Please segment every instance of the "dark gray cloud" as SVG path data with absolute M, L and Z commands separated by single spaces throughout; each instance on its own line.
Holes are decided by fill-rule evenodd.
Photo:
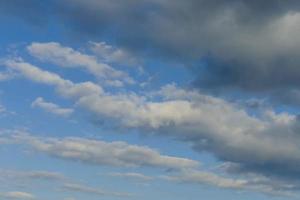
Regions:
M 17 0 L 0 0 L 0 16 L 7 16 L 19 18 L 23 20 L 32 24 L 40 26 L 45 24 L 48 20 L 47 18 L 50 13 L 49 5 L 47 5 L 44 1 L 32 0 L 27 1 Z
M 300 17 L 299 11 L 300 7 L 299 1 L 291 0 L 269 0 L 265 1 L 227 0 L 220 1 L 212 0 L 190 0 L 186 1 L 174 0 L 144 0 L 140 1 L 134 0 L 125 1 L 117 0 L 113 1 L 103 0 L 99 1 L 93 0 L 68 0 L 58 1 L 54 0 L 47 2 L 47 6 L 34 0 L 24 2 L 19 0 L 1 0 L 0 3 L 3 11 L 26 19 L 31 22 L 41 21 L 46 16 L 65 24 L 69 32 L 75 33 L 80 35 L 102 39 L 109 38 L 120 45 L 137 52 L 156 52 L 151 55 L 170 60 L 179 60 L 187 65 L 194 63 L 195 68 L 199 69 L 199 76 L 194 85 L 201 88 L 216 89 L 232 88 L 250 91 L 266 91 L 298 87 L 300 83 L 299 57 L 300 47 L 299 29 Z M 204 71 L 202 65 L 195 62 L 200 59 L 204 59 L 206 66 Z

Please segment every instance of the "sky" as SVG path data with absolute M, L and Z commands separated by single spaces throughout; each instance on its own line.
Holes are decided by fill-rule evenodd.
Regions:
M 7 200 L 151 200 L 155 199 L 174 200 L 212 199 L 217 200 L 279 200 L 300 199 L 300 119 L 298 114 L 300 110 L 300 2 L 293 0 L 184 0 L 18 0 L 0 0 L 0 199 Z

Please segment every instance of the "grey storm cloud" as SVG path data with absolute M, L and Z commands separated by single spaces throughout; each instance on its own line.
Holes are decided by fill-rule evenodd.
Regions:
M 44 3 L 40 1 L 36 0 L 23 1 L 21 0 L 0 0 L 0 16 L 6 16 L 4 15 L 14 16 L 32 24 L 40 26 L 46 23 L 47 23 L 47 12 L 50 11 L 49 7 Z
M 299 5 L 293 1 L 200 1 L 187 1 L 183 2 L 173 1 L 152 1 L 152 6 L 147 2 L 149 6 L 146 13 L 136 13 L 136 15 L 128 15 L 130 9 L 139 10 L 133 6 L 125 7 L 118 11 L 112 10 L 109 17 L 112 21 L 102 25 L 103 30 L 109 30 L 112 26 L 120 33 L 119 42 L 134 50 L 144 44 L 153 48 L 167 59 L 178 59 L 186 65 L 192 65 L 198 75 L 193 86 L 210 90 L 231 89 L 254 92 L 262 92 L 269 91 L 269 96 L 277 101 L 289 104 L 298 104 L 293 90 L 298 90 L 300 72 L 298 66 L 300 41 L 298 36 L 300 32 L 297 27 L 300 22 L 300 18 L 298 13 Z M 119 15 L 129 17 L 120 21 Z M 203 60 L 204 64 L 196 63 L 197 59 Z
M 299 1 L 287 0 L 248 1 L 244 0 L 189 0 L 185 1 L 175 0 L 144 0 L 140 1 L 134 0 L 125 1 L 117 0 L 113 1 L 103 0 L 99 1 L 93 0 L 67 0 L 59 1 L 53 0 L 46 3 L 37 3 L 33 0 L 26 2 L 26 6 L 19 0 L 1 0 L 0 5 L 4 13 L 20 16 L 33 23 L 36 19 L 43 20 L 48 12 L 48 18 L 60 21 L 67 25 L 69 32 L 96 38 L 112 37 L 120 45 L 134 52 L 147 52 L 151 49 L 155 57 L 170 60 L 178 59 L 186 65 L 193 65 L 198 72 L 198 77 L 194 82 L 194 86 L 207 89 L 233 88 L 248 91 L 276 91 L 289 88 L 297 89 L 300 82 L 299 58 L 300 42 L 299 33 L 300 16 L 299 12 L 300 6 Z M 199 59 L 204 60 L 204 64 L 196 63 Z M 288 98 L 293 94 L 287 93 Z

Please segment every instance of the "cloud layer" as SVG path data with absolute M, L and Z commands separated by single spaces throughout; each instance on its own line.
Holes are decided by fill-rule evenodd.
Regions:
M 44 138 L 28 134 L 15 134 L 5 138 L 0 133 L 0 144 L 23 144 L 28 148 L 59 159 L 74 160 L 89 164 L 119 168 L 127 168 L 142 167 L 164 169 L 168 174 L 162 178 L 170 181 L 209 185 L 230 189 L 249 190 L 273 194 L 289 194 L 293 191 L 299 191 L 300 155 L 299 118 L 298 114 L 300 102 L 300 38 L 300 3 L 293 0 L 267 0 L 263 1 L 229 0 L 132 0 L 128 1 L 116 0 L 53 0 L 45 3 L 35 0 L 29 0 L 25 3 L 21 0 L 0 0 L 0 17 L 12 19 L 11 27 L 17 24 L 26 27 L 32 26 L 60 33 L 70 39 L 72 46 L 57 42 L 33 42 L 26 46 L 25 50 L 16 49 L 6 57 L 0 59 L 0 64 L 5 67 L 0 73 L 0 82 L 22 78 L 53 88 L 58 98 L 63 98 L 71 104 L 70 108 L 62 107 L 57 99 L 50 102 L 39 95 L 33 97 L 31 106 L 62 117 L 68 117 L 78 109 L 87 113 L 95 124 L 118 131 L 138 132 L 142 135 L 150 135 L 156 137 L 167 137 L 184 143 L 198 153 L 207 152 L 223 163 L 222 173 L 200 170 L 199 161 L 175 156 L 165 155 L 150 147 L 133 145 L 122 141 L 110 142 L 76 137 Z M 144 72 L 143 64 L 158 65 L 157 69 L 165 64 L 183 66 L 192 72 L 194 79 L 189 81 L 188 87 L 172 83 L 161 85 L 158 90 L 150 91 L 142 77 L 135 77 L 137 71 Z M 0 171 L 8 177 L 19 177 L 30 179 L 62 179 L 61 174 L 50 174 L 44 171 L 18 174 L 8 171 Z M 120 196 L 118 193 L 110 193 L 88 186 L 68 183 L 63 186 L 65 190 L 98 195 Z M 32 194 L 18 191 L 0 193 L 1 198 L 16 199 L 35 199 Z M 157 180 L 153 177 L 133 172 L 131 173 L 110 173 L 115 177 L 145 180 Z M 68 70 L 77 71 L 78 75 L 88 81 L 79 82 L 63 73 Z M 0 104 L 0 116 L 7 112 L 5 107 Z M 175 81 L 184 78 L 176 73 Z M 87 48 L 77 48 L 84 42 Z M 63 26 L 56 26 L 58 20 Z M 173 74 L 168 70 L 166 74 Z
M 35 199 L 35 196 L 32 194 L 26 192 L 16 191 L 13 191 L 5 193 L 0 193 L 0 196 L 7 199 L 20 200 L 31 200 Z
M 124 142 L 111 142 L 111 143 L 93 139 L 77 138 L 44 138 L 38 137 L 22 132 L 15 130 L 11 130 L 9 135 L 4 135 L 1 137 L 10 140 L 10 145 L 18 145 L 27 146 L 27 149 L 32 149 L 37 153 L 43 153 L 58 158 L 67 160 L 80 161 L 84 164 L 90 165 L 107 166 L 123 169 L 126 168 L 131 169 L 139 167 L 150 167 L 166 169 L 167 175 L 148 176 L 140 173 L 131 172 L 119 173 L 110 173 L 106 175 L 118 178 L 132 179 L 138 181 L 156 181 L 161 180 L 182 183 L 197 184 L 235 190 L 245 190 L 258 192 L 270 195 L 283 196 L 292 196 L 294 191 L 299 189 L 297 182 L 284 181 L 280 179 L 276 179 L 256 174 L 246 174 L 239 178 L 231 178 L 228 170 L 207 170 L 201 168 L 198 161 L 177 157 L 165 156 L 154 150 L 147 147 L 129 145 Z M 5 182 L 12 180 L 16 183 L 24 183 L 24 181 L 42 180 L 47 181 L 55 181 L 61 185 L 60 188 L 64 191 L 68 191 L 105 196 L 130 197 L 132 194 L 127 193 L 113 192 L 107 190 L 99 189 L 79 183 L 71 179 L 60 173 L 45 171 L 24 171 L 0 170 L 0 181 Z
M 81 138 L 66 138 L 62 139 L 54 138 L 41 138 L 23 134 L 17 134 L 13 136 L 12 141 L 21 144 L 26 144 L 30 147 L 39 152 L 43 152 L 53 157 L 80 161 L 84 163 L 94 164 L 102 166 L 129 167 L 140 167 L 144 166 L 161 168 L 166 169 L 181 169 L 198 167 L 199 163 L 193 160 L 177 157 L 162 155 L 159 152 L 148 147 L 127 144 L 127 143 L 121 141 L 109 142 L 98 140 L 92 140 Z
M 142 133 L 153 132 L 159 135 L 168 135 L 173 138 L 179 139 L 190 143 L 196 151 L 207 151 L 212 153 L 218 158 L 224 161 L 231 162 L 237 166 L 242 170 L 258 172 L 267 175 L 284 176 L 293 177 L 293 173 L 298 173 L 300 160 L 299 154 L 298 135 L 298 116 L 286 113 L 277 113 L 271 110 L 265 110 L 256 116 L 250 115 L 240 106 L 212 96 L 200 93 L 196 91 L 188 91 L 172 85 L 165 85 L 155 94 L 164 100 L 155 102 L 151 98 L 133 93 L 127 94 L 112 94 L 107 92 L 100 86 L 91 82 L 77 83 L 65 79 L 54 73 L 43 70 L 37 67 L 22 61 L 11 60 L 7 60 L 6 64 L 9 68 L 14 69 L 30 80 L 40 83 L 51 85 L 64 97 L 71 98 L 78 105 L 94 114 L 96 118 L 108 121 L 122 127 L 141 130 Z
M 178 0 L 159 0 L 151 1 L 147 0 L 123 2 L 118 0 L 113 2 L 107 0 L 101 1 L 89 0 L 85 1 L 73 0 L 53 1 L 47 5 L 38 3 L 34 0 L 29 1 L 32 6 L 24 6 L 20 0 L 2 0 L 1 5 L 4 14 L 22 18 L 31 24 L 39 24 L 47 19 L 60 20 L 67 24 L 71 33 L 99 40 L 109 36 L 113 38 L 120 45 L 134 52 L 144 54 L 148 52 L 158 52 L 154 55 L 169 60 L 180 60 L 186 65 L 192 62 L 199 73 L 199 77 L 195 84 L 197 87 L 209 89 L 236 88 L 247 91 L 264 91 L 273 92 L 278 90 L 294 88 L 298 90 L 300 73 L 298 69 L 300 41 L 298 36 L 300 32 L 298 26 L 300 19 L 299 11 L 300 7 L 298 2 L 293 0 L 281 1 L 259 1 L 231 0 L 227 1 L 195 0 L 182 1 Z M 97 74 L 102 74 L 112 70 L 107 66 L 93 61 L 71 49 L 62 48 L 57 44 L 49 43 L 46 49 L 45 45 L 33 44 L 29 49 L 35 55 L 48 54 L 55 49 L 60 50 L 55 52 L 66 55 L 70 58 L 74 56 L 81 59 L 73 66 L 80 66 L 81 61 L 88 59 L 87 69 Z M 113 51 L 103 43 L 93 46 L 100 49 L 105 59 L 110 61 L 131 60 L 124 51 Z M 66 66 L 58 56 L 54 61 Z M 110 56 L 105 56 L 106 51 L 110 51 Z M 204 62 L 194 62 L 200 59 Z M 42 49 L 42 51 L 37 51 L 33 49 Z M 117 72 L 111 73 L 114 77 Z

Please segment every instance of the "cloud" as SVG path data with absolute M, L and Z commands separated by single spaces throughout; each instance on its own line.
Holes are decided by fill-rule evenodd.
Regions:
M 0 180 L 2 184 L 7 184 L 11 182 L 15 184 L 19 187 L 25 187 L 29 186 L 36 189 L 32 181 L 37 180 L 53 181 L 57 181 L 59 185 L 58 187 L 62 189 L 62 191 L 74 192 L 78 192 L 87 194 L 92 195 L 106 196 L 123 197 L 129 197 L 133 194 L 118 192 L 110 191 L 102 189 L 96 188 L 81 184 L 77 184 L 76 182 L 71 180 L 62 174 L 61 173 L 46 171 L 20 171 L 0 169 Z M 2 197 L 6 199 L 26 200 L 37 199 L 34 195 L 25 192 L 11 191 L 13 192 L 0 193 L 0 198 Z M 68 199 L 74 199 L 72 198 L 65 198 Z M 18 185 L 19 182 L 22 185 Z
M 128 179 L 132 179 L 144 181 L 149 181 L 154 179 L 153 177 L 147 176 L 143 174 L 137 173 L 130 172 L 126 173 L 110 173 L 109 176 L 116 177 L 118 177 Z
M 5 193 L 0 193 L 0 196 L 7 199 L 20 200 L 30 200 L 35 199 L 35 196 L 32 194 L 26 192 L 16 191 L 13 191 Z
M 41 187 L 47 187 L 49 190 L 48 185 L 50 184 L 55 187 L 62 184 L 67 182 L 71 180 L 63 174 L 57 172 L 41 170 L 22 170 L 4 169 L 0 169 L 0 184 L 10 189 L 15 188 L 19 188 L 26 189 L 31 191 L 35 191 Z M 10 143 L 10 145 L 15 144 L 15 140 L 14 142 Z M 0 195 L 0 199 L 2 199 L 1 196 L 1 192 Z M 14 200 L 15 198 L 10 197 Z
M 29 180 L 63 180 L 67 178 L 62 174 L 56 172 L 44 171 L 20 171 L 10 170 L 0 169 L 0 178 L 2 178 L 5 180 L 10 179 L 17 180 L 19 179 L 24 180 L 28 179 Z
M 101 93 L 102 93 L 102 88 L 98 85 L 89 81 L 76 84 L 69 80 L 66 80 L 54 73 L 43 70 L 35 66 L 18 59 L 7 59 L 3 64 L 8 67 L 20 73 L 27 78 L 35 82 L 43 84 L 55 86 L 57 88 L 57 92 L 61 94 L 63 96 L 73 98 L 77 98 L 81 96 L 92 95 L 97 95 Z
M 16 114 L 14 111 L 8 110 L 8 108 L 4 105 L 0 103 L 0 117 L 4 117 L 11 116 Z
M 81 68 L 85 69 L 89 72 L 97 77 L 106 79 L 110 80 L 114 80 L 116 79 L 123 82 L 132 84 L 135 81 L 125 73 L 121 71 L 116 70 L 107 64 L 99 62 L 94 56 L 84 54 L 69 47 L 65 47 L 60 44 L 55 42 L 45 43 L 36 43 L 36 42 L 27 47 L 30 54 L 35 57 L 43 61 L 50 62 L 62 67 L 73 68 Z M 111 56 L 115 57 L 118 55 L 112 55 L 117 53 L 111 52 Z M 107 51 L 104 56 L 108 57 L 108 53 Z
M 2 105 L 0 103 L 0 113 L 2 113 L 6 112 L 6 108 Z
M 208 151 L 214 154 L 219 159 L 238 163 L 250 170 L 255 170 L 265 173 L 272 174 L 271 169 L 278 175 L 285 175 L 297 173 L 298 169 L 299 159 L 298 155 L 299 149 L 296 141 L 298 141 L 297 129 L 298 118 L 296 115 L 284 113 L 276 113 L 271 110 L 264 110 L 257 116 L 250 115 L 238 105 L 233 104 L 224 100 L 192 91 L 192 93 L 172 86 L 168 86 L 162 89 L 166 96 L 162 96 L 166 99 L 158 103 L 138 97 L 134 98 L 130 96 L 86 96 L 79 99 L 78 104 L 87 109 L 101 118 L 116 120 L 125 127 L 141 129 L 141 132 L 150 131 L 162 135 L 168 135 L 174 138 L 191 143 L 196 151 Z M 279 142 L 280 140 L 280 145 L 273 145 Z
M 54 114 L 59 116 L 66 117 L 70 116 L 74 111 L 73 109 L 67 108 L 62 108 L 58 105 L 50 102 L 45 101 L 42 97 L 38 97 L 35 101 L 33 101 L 31 105 L 33 108 L 38 107 L 46 111 L 47 112 Z
M 19 72 L 23 75 L 32 80 L 37 82 L 49 85 L 55 85 L 59 86 L 70 85 L 72 84 L 71 81 L 65 80 L 63 79 L 58 75 L 54 73 L 44 71 L 28 63 L 23 62 L 22 59 L 18 59 L 12 60 L 13 59 L 9 59 L 4 61 L 3 60 L 3 65 L 4 65 L 14 70 L 20 71 Z
M 15 77 L 15 74 L 9 71 L 4 71 L 0 72 L 0 81 L 6 81 L 11 79 Z
M 299 57 L 300 41 L 298 37 L 299 33 L 298 29 L 300 8 L 299 3 L 293 0 L 281 1 L 259 1 L 231 0 L 227 1 L 195 0 L 188 0 L 183 2 L 179 0 L 159 0 L 151 1 L 147 0 L 124 2 L 120 1 L 112 2 L 107 0 L 101 1 L 89 0 L 85 1 L 75 0 L 52 1 L 46 4 L 32 0 L 28 1 L 31 6 L 24 6 L 20 0 L 9 1 L 5 0 L 1 2 L 2 14 L 16 17 L 35 25 L 47 24 L 47 22 L 60 21 L 66 25 L 68 36 L 75 35 L 83 41 L 101 41 L 108 38 L 113 38 L 114 44 L 121 48 L 115 48 L 103 42 L 94 43 L 94 48 L 101 52 L 102 58 L 108 62 L 128 60 L 136 60 L 128 56 L 136 53 L 139 57 L 154 58 L 158 60 L 169 60 L 183 64 L 197 77 L 192 86 L 208 92 L 238 92 L 262 95 L 266 96 L 276 103 L 299 106 L 298 96 L 293 91 L 298 90 L 300 72 L 297 67 L 300 62 Z M 35 43 L 39 44 L 51 44 L 59 49 L 69 49 L 72 55 L 80 52 L 73 49 L 67 48 L 57 43 Z M 119 83 L 108 81 L 108 85 L 120 87 Z M 48 59 L 59 61 L 65 59 L 52 56 Z M 63 66 L 72 62 L 62 62 Z M 282 99 L 282 93 L 287 95 Z
M 63 189 L 68 191 L 84 193 L 88 194 L 92 194 L 102 196 L 107 196 L 124 197 L 129 197 L 133 195 L 128 193 L 111 192 L 104 190 L 87 186 L 86 185 L 72 184 L 64 184 L 63 187 Z
M 195 0 L 188 0 L 183 2 L 179 0 L 159 0 L 151 1 L 147 0 L 124 2 L 120 0 L 113 2 L 107 0 L 101 1 L 89 0 L 85 1 L 75 0 L 54 1 L 45 5 L 34 0 L 29 1 L 31 6 L 22 6 L 22 1 L 15 0 L 11 1 L 2 1 L 1 8 L 8 15 L 13 15 L 25 19 L 34 24 L 37 19 L 49 19 L 62 21 L 67 26 L 68 32 L 98 40 L 109 37 L 114 39 L 118 45 L 136 53 L 145 54 L 152 52 L 156 58 L 161 58 L 184 62 L 187 66 L 192 62 L 199 71 L 199 78 L 195 85 L 201 88 L 219 89 L 226 88 L 237 88 L 248 91 L 269 91 L 290 87 L 297 88 L 299 84 L 299 53 L 300 45 L 299 34 L 300 6 L 299 2 L 291 0 L 283 1 L 259 1 L 231 0 L 227 1 Z M 103 43 L 97 43 L 98 48 L 106 60 L 114 61 L 127 59 L 127 53 L 118 51 Z M 60 50 L 61 55 L 77 55 L 73 49 L 63 47 L 56 43 L 47 44 L 55 49 Z M 53 61 L 53 55 L 58 62 L 63 60 L 53 54 L 49 58 Z M 43 46 L 41 54 L 51 52 Z M 197 63 L 198 59 L 203 59 L 205 64 Z M 105 53 L 109 51 L 109 56 Z
M 36 180 L 55 181 L 59 184 L 59 187 L 63 189 L 63 191 L 79 192 L 88 194 L 92 194 L 102 196 L 128 197 L 132 196 L 133 194 L 110 191 L 102 189 L 97 188 L 93 188 L 82 184 L 78 184 L 74 181 L 71 180 L 62 174 L 61 173 L 46 171 L 20 171 L 0 169 L 0 181 L 4 184 L 11 182 L 15 184 L 18 183 L 22 183 L 22 187 L 26 186 L 30 186 L 34 188 L 32 181 Z M 14 192 L 0 193 L 0 198 L 2 197 L 10 199 L 18 199 L 23 200 L 32 199 L 36 199 L 33 195 L 29 193 L 13 191 Z M 71 198 L 65 198 L 68 199 L 73 199 Z
M 237 180 L 229 178 L 225 178 L 217 175 L 213 173 L 197 171 L 186 171 L 181 174 L 177 176 L 170 176 L 162 177 L 168 180 L 182 182 L 193 182 L 210 185 L 216 186 L 222 188 L 231 188 L 240 189 L 246 184 L 246 180 Z
M 162 155 L 157 151 L 145 146 L 130 145 L 130 144 L 120 141 L 111 142 L 107 142 L 99 140 L 93 140 L 81 138 L 65 138 L 61 139 L 55 138 L 41 138 L 23 134 L 15 134 L 12 139 L 17 143 L 27 144 L 36 151 L 45 153 L 52 156 L 59 158 L 73 160 L 77 160 L 85 163 L 105 166 L 126 167 L 140 167 L 144 166 L 149 167 L 153 167 L 169 169 L 179 169 L 196 167 L 200 164 L 196 161 L 184 158 Z
M 29 23 L 39 27 L 42 26 L 46 25 L 48 21 L 47 18 L 48 15 L 45 13 L 48 13 L 50 7 L 48 4 L 48 6 L 44 3 L 37 0 L 31 0 L 26 3 L 25 3 L 21 0 L 2 0 L 0 1 L 0 5 L 1 13 L 0 11 L 1 17 L 11 16 L 15 18 L 20 19 L 25 22 L 29 22 Z
M 104 36 L 109 35 L 121 44 L 138 53 L 153 50 L 155 58 L 160 57 L 173 60 L 179 60 L 188 65 L 193 62 L 199 72 L 199 78 L 195 85 L 201 88 L 221 89 L 234 87 L 249 91 L 256 91 L 295 87 L 299 85 L 299 74 L 298 66 L 300 62 L 299 57 L 300 41 L 298 37 L 300 31 L 298 28 L 300 3 L 293 1 L 248 1 L 242 0 L 218 1 L 203 0 L 173 1 L 169 0 L 117 2 L 88 0 L 84 2 L 77 0 L 66 0 L 60 4 L 69 11 L 60 15 L 61 19 L 66 19 L 75 32 L 84 35 L 85 33 Z M 206 67 L 195 61 L 200 59 L 206 60 Z M 116 29 L 118 34 L 113 34 Z
M 176 175 L 162 176 L 163 179 L 170 181 L 182 183 L 187 183 L 205 185 L 228 189 L 233 189 L 241 191 L 246 190 L 254 191 L 264 193 L 268 195 L 281 196 L 288 196 L 292 197 L 294 190 L 298 187 L 288 182 L 283 182 L 271 180 L 269 178 L 258 176 L 250 177 L 243 179 L 235 179 L 224 176 L 219 175 L 219 174 L 207 171 L 193 170 L 185 170 Z
M 90 42 L 89 45 L 91 50 L 102 60 L 107 63 L 117 64 L 121 65 L 132 66 L 138 66 L 141 64 L 140 63 L 139 59 L 132 55 L 133 54 L 125 49 L 117 48 L 108 44 L 105 42 Z
M 290 0 L 282 1 L 257 1 L 233 0 L 225 1 L 195 0 L 181 1 L 177 0 L 129 1 L 64 0 L 57 3 L 55 16 L 65 23 L 70 30 L 82 35 L 88 34 L 100 38 L 110 35 L 121 46 L 133 52 L 149 52 L 161 58 L 183 62 L 188 66 L 193 65 L 198 76 L 193 86 L 210 91 L 228 89 L 261 94 L 291 104 L 298 104 L 299 88 L 299 51 L 300 47 L 299 32 L 299 2 Z M 7 60 L 5 65 L 15 70 L 32 81 L 53 86 L 60 95 L 70 98 L 78 105 L 90 111 L 96 118 L 111 121 L 123 127 L 164 135 L 189 143 L 197 152 L 208 151 L 221 160 L 233 163 L 236 167 L 235 172 L 254 172 L 275 178 L 289 179 L 297 179 L 300 164 L 299 149 L 299 118 L 296 114 L 280 113 L 271 109 L 253 114 L 236 104 L 200 92 L 184 90 L 171 85 L 163 87 L 158 95 L 162 100 L 156 100 L 134 93 L 111 94 L 93 82 L 75 83 L 54 73 L 48 72 L 21 60 Z M 38 51 L 32 54 L 41 59 L 69 67 L 73 65 L 94 72 L 94 64 L 86 65 L 90 60 L 90 56 L 57 43 L 32 43 L 43 50 L 41 55 Z M 45 8 L 39 4 L 30 7 L 40 12 L 31 12 L 17 0 L 0 2 L 2 10 L 22 18 L 27 15 L 39 19 L 39 15 L 47 15 Z M 62 58 L 52 55 L 53 49 L 61 51 Z M 117 61 L 101 52 L 108 62 Z M 107 44 L 102 44 L 100 50 L 104 51 Z M 75 59 L 77 63 L 72 63 L 68 56 Z M 109 80 L 108 83 L 121 84 Z M 28 1 L 32 4 L 36 1 Z M 110 51 L 113 55 L 115 50 Z
M 258 192 L 270 195 L 280 195 L 291 196 L 300 188 L 298 180 L 282 179 L 278 177 L 260 175 L 259 173 L 242 173 L 241 177 L 230 178 L 231 174 L 228 163 L 225 163 L 220 174 L 220 171 L 205 170 L 201 169 L 198 161 L 188 159 L 179 157 L 174 157 L 162 155 L 156 151 L 147 147 L 132 145 L 122 142 L 107 142 L 82 138 L 65 138 L 61 139 L 55 138 L 42 138 L 33 136 L 26 133 L 14 130 L 8 135 L 1 137 L 8 138 L 15 142 L 10 144 L 20 144 L 25 145 L 31 148 L 36 152 L 42 153 L 62 159 L 79 161 L 100 166 L 123 167 L 129 168 L 132 167 L 142 167 L 163 168 L 168 169 L 168 175 L 157 176 L 165 180 L 180 183 L 187 183 L 205 185 L 227 189 L 231 189 L 241 191 L 245 190 Z M 24 171 L 0 170 L 0 176 L 5 182 L 9 179 L 16 180 L 47 180 L 62 181 L 63 188 L 67 190 L 100 195 L 127 196 L 122 193 L 105 191 L 97 189 L 74 182 L 70 182 L 65 176 L 59 173 L 44 171 Z M 145 181 L 157 180 L 157 178 L 138 173 L 109 173 L 108 176 Z
M 74 100 L 77 105 L 91 112 L 98 119 L 109 121 L 121 127 L 136 129 L 144 133 L 150 132 L 158 135 L 162 135 L 188 142 L 197 152 L 207 151 L 211 153 L 221 160 L 235 163 L 247 171 L 252 171 L 271 176 L 277 176 L 293 178 L 295 173 L 299 173 L 300 159 L 298 153 L 300 149 L 298 145 L 299 138 L 297 133 L 299 129 L 298 123 L 299 119 L 296 115 L 285 113 L 277 113 L 271 109 L 262 111 L 256 115 L 250 115 L 240 106 L 222 99 L 195 91 L 190 91 L 176 87 L 175 85 L 169 85 L 163 86 L 159 92 L 156 92 L 161 101 L 153 101 L 151 97 L 143 96 L 133 93 L 112 94 L 107 92 L 100 87 L 92 83 L 87 84 L 94 89 L 77 90 L 77 88 L 87 83 L 74 83 L 68 80 L 65 80 L 56 74 L 45 71 L 38 68 L 27 63 L 8 60 L 6 65 L 18 71 L 30 80 L 54 86 L 59 93 L 63 96 L 69 97 Z

